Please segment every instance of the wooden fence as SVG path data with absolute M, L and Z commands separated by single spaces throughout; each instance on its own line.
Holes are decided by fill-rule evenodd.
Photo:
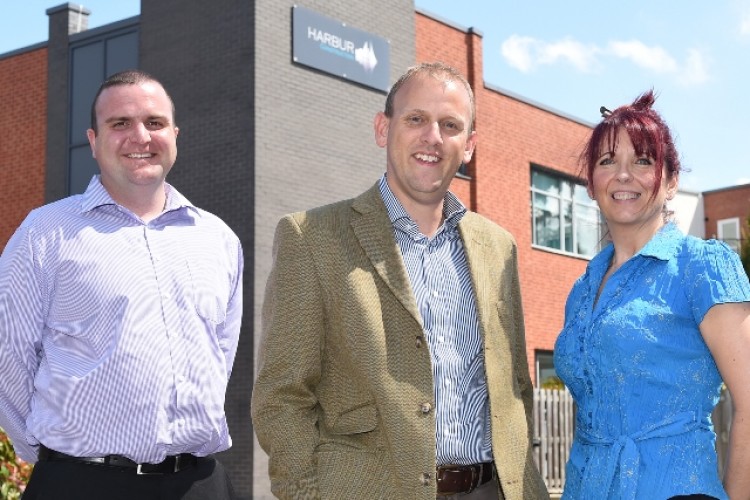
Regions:
M 574 431 L 575 410 L 572 397 L 567 389 L 538 389 L 534 390 L 534 406 L 533 410 L 534 426 L 534 439 L 533 456 L 535 464 L 541 473 L 550 494 L 554 497 L 562 492 L 565 482 L 565 467 L 572 444 Z M 725 466 L 726 454 L 732 415 L 732 402 L 728 390 L 723 390 L 719 404 L 712 415 L 717 437 L 716 443 L 719 465 L 720 476 Z
M 565 467 L 572 444 L 575 414 L 574 404 L 572 397 L 567 389 L 544 389 L 536 388 L 534 392 L 534 407 L 533 411 L 534 425 L 534 440 L 533 455 L 535 463 L 546 483 L 549 493 L 553 495 L 561 493 L 565 482 Z

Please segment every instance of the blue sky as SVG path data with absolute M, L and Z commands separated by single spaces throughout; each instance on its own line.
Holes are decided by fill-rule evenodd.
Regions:
M 681 176 L 681 187 L 686 190 L 703 191 L 750 183 L 750 157 L 745 149 L 750 142 L 749 98 L 743 89 L 750 86 L 750 2 L 743 0 L 706 0 L 608 2 L 543 0 L 520 2 L 504 0 L 415 0 L 415 7 L 461 27 L 471 27 L 483 34 L 484 77 L 488 84 L 592 123 L 598 121 L 600 105 L 612 108 L 630 102 L 643 91 L 653 88 L 659 95 L 656 106 L 673 130 L 686 172 Z M 0 18 L 0 54 L 46 40 L 48 27 L 46 9 L 63 3 L 43 0 L 24 0 L 6 8 Z M 140 0 L 91 0 L 82 4 L 90 10 L 89 27 L 93 28 L 139 14 Z

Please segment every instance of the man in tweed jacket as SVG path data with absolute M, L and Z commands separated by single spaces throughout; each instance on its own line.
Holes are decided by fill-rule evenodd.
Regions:
M 527 364 L 515 242 L 504 229 L 468 210 L 447 190 L 460 164 L 471 159 L 476 141 L 473 94 L 467 81 L 454 69 L 436 62 L 412 67 L 390 90 L 384 110 L 375 117 L 376 143 L 387 150 L 386 173 L 374 187 L 354 199 L 284 217 L 278 224 L 274 244 L 274 264 L 266 289 L 259 371 L 252 398 L 253 423 L 260 443 L 269 455 L 269 470 L 273 494 L 282 499 L 489 499 L 532 500 L 549 498 L 531 457 L 532 387 Z

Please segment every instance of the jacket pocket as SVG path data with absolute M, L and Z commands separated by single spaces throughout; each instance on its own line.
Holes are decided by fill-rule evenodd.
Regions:
M 377 411 L 374 403 L 368 403 L 364 405 L 349 409 L 331 418 L 329 428 L 332 435 L 344 435 L 365 433 L 373 431 L 377 426 Z

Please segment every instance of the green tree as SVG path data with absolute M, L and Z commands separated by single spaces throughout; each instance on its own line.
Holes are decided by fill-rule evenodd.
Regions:
M 25 462 L 17 457 L 10 441 L 4 432 L 0 428 L 0 500 L 19 500 L 32 471 L 32 465 Z

